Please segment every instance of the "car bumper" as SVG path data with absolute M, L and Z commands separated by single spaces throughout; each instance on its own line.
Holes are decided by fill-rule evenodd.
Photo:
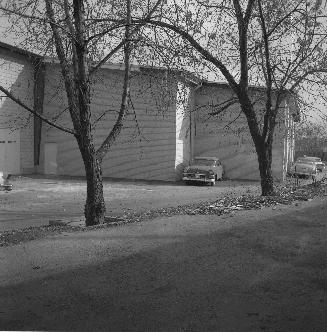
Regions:
M 0 184 L 0 191 L 11 191 L 13 189 L 13 185 L 11 184 Z
M 204 178 L 198 177 L 200 178 L 192 177 L 183 177 L 182 180 L 185 181 L 203 182 L 208 183 L 214 183 L 215 181 L 215 179 L 213 178 Z
M 291 175 L 296 176 L 300 176 L 298 175 L 303 176 L 314 177 L 318 174 L 317 173 L 313 173 L 297 172 L 291 172 Z

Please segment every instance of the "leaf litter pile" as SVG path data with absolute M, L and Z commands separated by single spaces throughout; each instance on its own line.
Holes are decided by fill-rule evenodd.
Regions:
M 323 184 L 322 182 L 318 182 L 297 188 L 281 186 L 276 188 L 276 194 L 273 196 L 264 196 L 244 195 L 237 197 L 226 197 L 210 202 L 206 202 L 161 209 L 151 210 L 137 215 L 132 213 L 126 215 L 124 220 L 129 221 L 130 218 L 141 220 L 150 219 L 162 216 L 169 216 L 185 214 L 192 215 L 218 215 L 227 214 L 233 211 L 242 210 L 247 210 L 260 209 L 264 207 L 276 206 L 280 204 L 287 205 L 297 201 L 309 201 L 316 197 L 327 196 L 327 184 Z
M 104 228 L 116 225 L 150 220 L 159 217 L 167 217 L 175 215 L 222 215 L 241 210 L 251 210 L 280 205 L 288 205 L 298 201 L 309 201 L 316 197 L 320 197 L 327 196 L 327 189 L 326 178 L 321 181 L 303 186 L 296 187 L 289 185 L 276 186 L 276 192 L 274 196 L 267 196 L 243 195 L 238 197 L 226 196 L 215 201 L 198 203 L 173 207 L 150 210 L 140 213 L 129 212 L 120 216 L 107 216 L 104 224 L 88 227 L 65 225 L 57 225 L 33 227 L 22 229 L 6 231 L 0 233 L 0 247 L 17 244 L 46 237 L 46 236 L 59 234 L 63 232 L 85 231 L 100 228 Z

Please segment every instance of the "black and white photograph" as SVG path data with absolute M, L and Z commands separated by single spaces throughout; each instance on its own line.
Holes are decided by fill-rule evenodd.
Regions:
M 327 0 L 0 0 L 0 331 L 221 332 L 324 332 L 327 328 Z

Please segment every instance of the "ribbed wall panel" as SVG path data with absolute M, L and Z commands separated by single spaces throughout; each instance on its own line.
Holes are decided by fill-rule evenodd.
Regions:
M 103 161 L 103 176 L 108 177 L 138 179 L 169 180 L 175 180 L 176 128 L 176 110 L 173 106 L 176 102 L 173 98 L 168 102 L 165 97 L 174 95 L 174 91 L 163 92 L 160 83 L 162 78 L 149 82 L 149 76 L 134 72 L 131 84 L 131 92 L 133 105 L 126 117 L 122 131 L 106 156 Z M 121 100 L 121 92 L 123 75 L 122 71 L 104 69 L 99 71 L 99 75 L 92 87 L 92 102 L 91 106 L 93 122 L 101 116 L 101 121 L 94 123 L 94 136 L 95 146 L 98 148 L 110 131 L 116 119 Z M 58 174 L 67 175 L 84 175 L 84 166 L 74 137 L 63 133 L 55 129 L 44 125 L 43 134 L 43 142 L 56 142 L 58 146 L 57 162 L 58 166 Z M 66 108 L 67 103 L 57 65 L 47 65 L 46 74 L 45 111 L 49 114 L 55 115 Z M 69 113 L 65 111 L 58 117 L 58 121 L 65 126 L 72 127 Z M 175 83 L 170 85 L 171 90 L 176 90 Z
M 214 116 L 209 116 L 208 113 L 218 110 L 209 105 L 215 105 L 220 104 L 232 97 L 230 89 L 217 86 L 215 87 L 202 87 L 198 92 L 196 96 L 196 128 L 194 150 L 194 156 L 212 156 L 220 158 L 224 166 L 226 177 L 230 178 L 247 179 L 259 179 L 258 161 L 253 141 L 250 135 L 245 116 L 241 112 L 239 105 L 235 104 L 231 106 L 221 114 Z M 283 116 L 284 112 L 282 111 L 278 118 L 278 122 L 276 126 L 274 138 L 272 170 L 275 178 L 279 180 L 283 179 L 283 156 L 284 124 Z M 254 91 L 252 97 L 257 101 L 256 106 L 258 118 L 259 120 L 262 116 L 259 110 L 265 108 L 259 97 L 259 92 Z

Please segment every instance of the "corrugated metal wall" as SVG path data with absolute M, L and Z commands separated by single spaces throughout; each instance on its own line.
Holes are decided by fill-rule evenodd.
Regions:
M 122 132 L 103 162 L 103 173 L 106 177 L 172 181 L 180 179 L 182 170 L 192 156 L 218 156 L 224 164 L 227 178 L 259 179 L 257 156 L 246 121 L 237 103 L 228 108 L 225 112 L 213 117 L 208 114 L 215 110 L 215 105 L 229 100 L 232 96 L 230 89 L 226 86 L 217 84 L 202 87 L 196 90 L 181 80 L 171 77 L 161 70 L 144 69 L 140 71 L 133 71 L 131 85 L 131 103 Z M 111 69 L 102 69 L 95 78 L 92 93 L 92 107 L 96 145 L 99 146 L 112 127 L 116 118 L 121 99 L 123 71 Z M 57 173 L 64 175 L 84 175 L 83 163 L 74 138 L 55 129 L 43 126 L 43 150 L 45 142 L 57 144 Z M 50 114 L 67 126 L 71 123 L 66 107 L 67 103 L 59 70 L 59 64 L 47 64 L 46 75 L 46 88 L 44 104 L 45 113 Z M 284 149 L 287 148 L 285 118 L 282 114 L 276 127 L 273 152 L 273 174 L 276 179 L 282 180 L 286 161 Z M 262 116 L 260 110 L 263 106 L 262 95 L 255 89 L 252 95 L 258 109 L 258 117 Z M 41 165 L 45 161 L 41 150 Z
M 203 86 L 197 92 L 195 97 L 196 129 L 195 135 L 194 156 L 214 156 L 220 158 L 225 168 L 225 173 L 226 177 L 234 179 L 260 179 L 259 174 L 257 157 L 254 145 L 250 135 L 245 116 L 241 112 L 239 104 L 235 103 L 223 112 L 214 116 L 209 115 L 210 112 L 214 112 L 218 110 L 217 105 L 221 105 L 233 97 L 230 88 L 217 84 L 218 85 Z M 283 179 L 284 137 L 284 122 L 280 120 L 276 127 L 273 151 L 273 161 L 272 168 L 274 177 L 279 180 Z M 258 111 L 258 119 L 261 116 L 259 111 L 262 106 L 262 98 L 254 90 L 253 95 Z
M 221 103 L 233 96 L 228 86 L 217 84 L 206 85 L 195 90 L 180 77 L 173 77 L 171 73 L 158 69 L 145 69 L 132 71 L 131 92 L 131 102 L 122 132 L 103 161 L 103 175 L 109 177 L 137 179 L 176 180 L 180 179 L 183 167 L 188 164 L 191 157 L 199 155 L 216 156 L 223 161 L 226 171 L 226 176 L 232 178 L 259 179 L 257 158 L 245 119 L 236 103 L 225 112 L 213 117 L 207 114 L 215 109 L 214 105 Z M 98 70 L 92 89 L 92 110 L 95 142 L 98 147 L 111 129 L 115 121 L 121 100 L 123 71 L 112 68 Z M 0 73 L 3 85 L 9 89 L 32 109 L 33 103 L 34 69 L 32 63 L 23 56 L 0 48 Z M 56 173 L 64 175 L 84 175 L 84 166 L 74 137 L 43 124 L 39 172 L 44 172 L 44 151 L 46 143 L 55 143 L 57 152 L 52 161 L 56 161 L 57 167 Z M 33 117 L 7 98 L 3 97 L 0 100 L 0 128 L 20 128 L 21 172 L 34 172 L 33 153 Z M 67 105 L 59 64 L 46 63 L 44 114 L 64 125 L 72 127 Z M 273 172 L 276 179 L 282 179 L 286 169 L 294 154 L 294 138 L 289 137 L 293 124 L 292 119 L 287 115 L 282 114 L 279 120 L 276 130 L 273 154 Z M 256 103 L 259 118 L 263 98 L 254 91 L 253 99 Z M 285 114 L 289 111 L 286 106 Z
M 189 137 L 185 136 L 185 129 L 188 125 L 185 119 L 189 116 L 188 111 L 176 114 L 177 80 L 167 76 L 166 72 L 150 70 L 132 71 L 131 90 L 131 102 L 128 114 L 124 123 L 124 127 L 116 142 L 103 161 L 103 175 L 108 177 L 138 179 L 150 179 L 172 181 L 176 180 L 176 135 L 180 136 L 176 129 L 176 118 L 178 123 L 182 114 L 183 124 L 179 127 L 184 136 L 185 147 L 189 152 Z M 117 115 L 121 99 L 123 72 L 119 70 L 102 69 L 95 78 L 92 93 L 92 108 L 95 133 L 95 141 L 98 147 L 112 127 Z M 54 142 L 58 143 L 57 156 L 58 174 L 69 175 L 84 175 L 84 167 L 74 138 L 55 129 L 44 125 L 43 132 L 43 142 Z M 59 122 L 67 125 L 71 123 L 66 107 L 67 103 L 63 89 L 63 85 L 57 64 L 47 64 L 46 75 L 46 87 L 44 103 L 44 112 L 58 118 Z M 44 163 L 44 153 L 41 153 L 41 163 Z M 101 117 L 101 121 L 96 120 Z

